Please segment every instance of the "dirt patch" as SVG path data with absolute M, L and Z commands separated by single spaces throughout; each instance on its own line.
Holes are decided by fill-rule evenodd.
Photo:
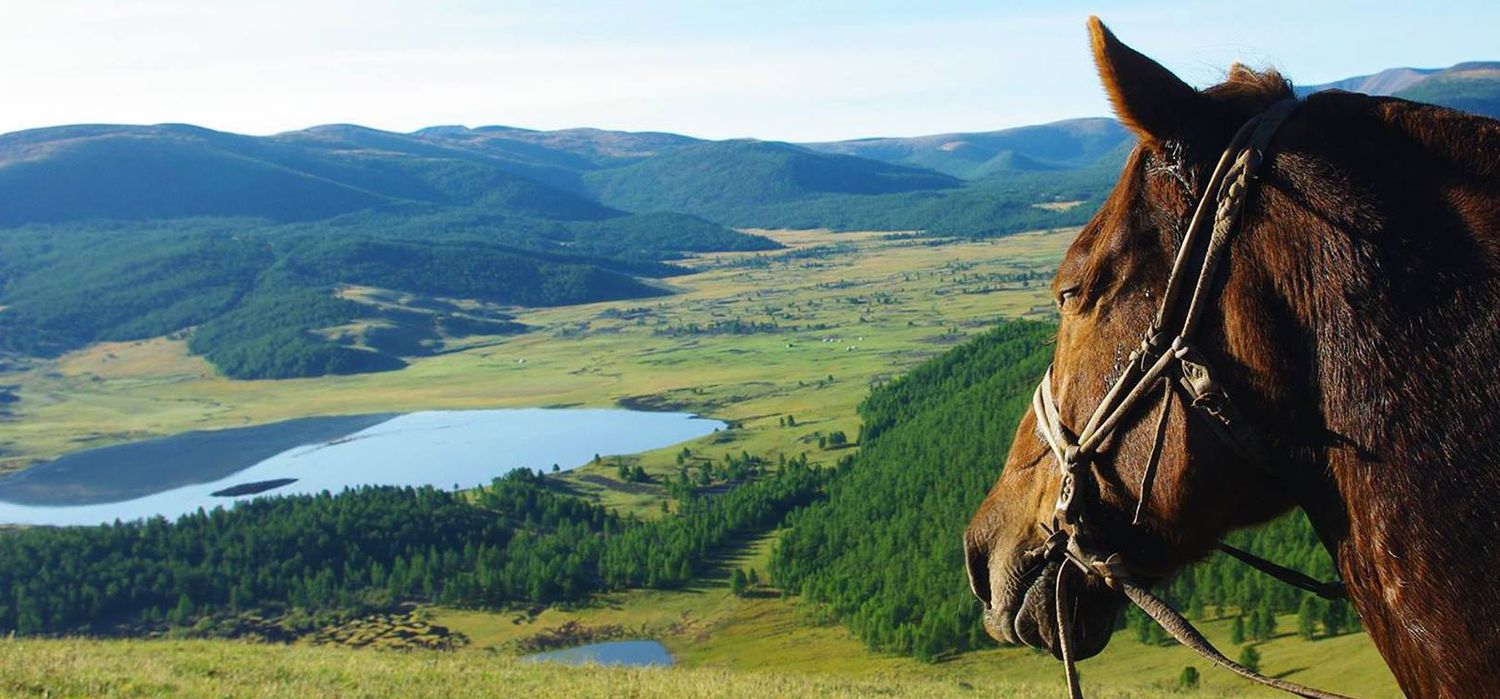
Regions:
M 582 481 L 620 492 L 631 494 L 660 494 L 663 490 L 658 486 L 636 483 L 627 483 L 591 474 L 582 474 L 576 477 Z

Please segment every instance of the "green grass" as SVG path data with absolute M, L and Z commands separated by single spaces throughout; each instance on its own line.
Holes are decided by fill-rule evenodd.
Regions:
M 1057 696 L 1053 689 L 999 680 L 890 675 L 852 678 L 771 671 L 745 673 L 705 668 L 635 669 L 524 663 L 512 658 L 475 653 L 361 651 L 329 647 L 264 645 L 218 641 L 95 641 L 65 640 L 0 640 L 0 695 L 22 697 L 257 697 L 299 699 L 310 697 L 400 697 L 404 699 L 464 697 L 634 697 L 646 699 L 805 697 L 861 698 L 875 696 L 920 697 L 985 697 L 1027 699 Z M 1168 692 L 1102 690 L 1090 694 L 1101 699 L 1151 699 L 1169 696 Z

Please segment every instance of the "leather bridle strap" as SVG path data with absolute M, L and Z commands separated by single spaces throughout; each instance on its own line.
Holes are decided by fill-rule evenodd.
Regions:
M 1230 659 L 1217 650 L 1200 632 L 1179 613 L 1145 587 L 1126 579 L 1120 581 L 1120 587 L 1127 597 L 1180 643 L 1194 651 L 1207 660 L 1250 680 L 1306 699 L 1352 699 L 1346 696 L 1322 690 L 1264 675 Z
M 1042 526 L 1049 535 L 1045 544 L 1029 554 L 1076 566 L 1087 576 L 1096 575 L 1126 596 L 1183 644 L 1212 662 L 1256 682 L 1311 699 L 1349 698 L 1266 676 L 1228 659 L 1208 642 L 1186 619 L 1132 578 L 1120 553 L 1099 554 L 1086 507 L 1100 496 L 1092 465 L 1093 458 L 1130 412 L 1145 403 L 1159 385 L 1162 389 L 1150 455 L 1143 472 L 1133 524 L 1138 525 L 1147 505 L 1161 456 L 1173 397 L 1179 389 L 1190 407 L 1210 424 L 1223 442 L 1245 461 L 1270 472 L 1261 440 L 1238 416 L 1225 391 L 1218 384 L 1206 359 L 1190 344 L 1207 309 L 1251 184 L 1275 132 L 1299 103 L 1287 98 L 1250 119 L 1238 130 L 1222 154 L 1196 206 L 1174 260 L 1157 314 L 1123 369 L 1076 437 L 1064 424 L 1053 392 L 1051 367 L 1034 393 L 1032 406 L 1038 430 L 1062 472 L 1052 526 Z M 1070 697 L 1082 699 L 1074 658 L 1072 614 L 1065 595 L 1066 570 L 1058 570 L 1054 595 L 1057 641 L 1067 677 Z M 1341 586 L 1326 585 L 1231 547 L 1222 549 L 1272 575 L 1327 597 L 1342 591 Z
M 1042 558 L 1075 566 L 1089 574 L 1101 575 L 1112 588 L 1118 590 L 1180 643 L 1210 662 L 1257 683 L 1309 699 L 1353 699 L 1347 696 L 1264 675 L 1228 658 L 1210 642 L 1184 617 L 1146 587 L 1131 579 L 1118 553 L 1101 561 L 1074 537 L 1061 530 L 1043 529 L 1051 534 L 1037 552 Z M 1056 577 L 1054 599 L 1057 637 L 1065 672 L 1070 699 L 1084 699 L 1078 677 L 1072 644 L 1072 615 L 1065 596 L 1065 571 L 1059 570 Z
M 1204 313 L 1226 250 L 1263 152 L 1276 130 L 1299 103 L 1293 98 L 1275 104 L 1241 126 L 1220 158 L 1197 205 L 1174 260 L 1158 312 L 1137 349 L 1132 352 L 1121 373 L 1090 416 L 1083 430 L 1075 438 L 1064 428 L 1052 389 L 1050 368 L 1034 395 L 1033 406 L 1039 429 L 1064 473 L 1057 506 L 1059 519 L 1069 524 L 1076 524 L 1078 506 L 1074 504 L 1084 468 L 1123 418 L 1149 395 L 1170 369 L 1178 369 L 1176 378 L 1193 407 L 1206 416 L 1224 441 L 1245 460 L 1264 467 L 1263 449 L 1254 433 L 1244 428 L 1226 394 L 1215 381 L 1206 361 L 1190 343 Z M 1160 445 L 1167 422 L 1164 407 L 1154 442 Z M 1154 478 L 1155 467 L 1146 469 L 1145 478 Z M 1185 309 L 1181 299 L 1191 283 Z M 1176 333 L 1168 334 L 1165 329 L 1176 322 Z M 1151 483 L 1146 481 L 1143 492 L 1149 491 Z

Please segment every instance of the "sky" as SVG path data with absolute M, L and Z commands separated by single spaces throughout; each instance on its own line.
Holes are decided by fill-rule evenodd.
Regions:
M 1314 84 L 1397 66 L 1442 67 L 1466 60 L 1500 60 L 1500 2 L 1427 3 L 1330 0 L 1259 0 L 1247 2 L 900 1 L 829 2 L 628 0 L 527 2 L 434 0 L 0 0 L 0 132 L 71 123 L 187 123 L 239 133 L 267 134 L 327 123 L 352 123 L 399 132 L 442 124 L 670 131 L 708 138 L 745 137 L 805 141 L 987 130 L 1109 113 L 1089 57 L 1085 19 L 1096 13 L 1126 42 L 1200 87 L 1218 81 L 1232 61 L 1279 68 L 1297 83 Z

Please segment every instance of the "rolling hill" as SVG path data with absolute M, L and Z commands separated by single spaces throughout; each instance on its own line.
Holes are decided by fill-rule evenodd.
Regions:
M 686 145 L 637 163 L 585 175 L 585 181 L 600 201 L 627 210 L 668 210 L 688 212 L 730 224 L 755 225 L 755 207 L 801 201 L 828 195 L 873 195 L 953 189 L 962 185 L 956 178 L 927 170 L 889 164 L 855 156 L 822 154 L 791 144 L 755 141 L 728 141 Z
M 1128 131 L 1112 118 L 1085 118 L 990 132 L 945 134 L 906 138 L 873 138 L 833 142 L 804 144 L 812 150 L 858 156 L 906 166 L 926 168 L 968 180 L 1013 171 L 1063 170 L 1093 165 L 1122 144 L 1133 140 Z
M 355 127 L 326 127 L 262 138 L 223 133 L 185 125 L 129 126 L 66 126 L 0 135 L 0 194 L 9 204 L 0 211 L 0 225 L 105 219 L 143 220 L 200 216 L 248 216 L 280 222 L 313 220 L 410 201 L 447 206 L 476 205 L 547 219 L 596 220 L 621 214 L 592 200 L 517 173 L 525 168 L 481 155 L 436 146 L 410 137 Z

